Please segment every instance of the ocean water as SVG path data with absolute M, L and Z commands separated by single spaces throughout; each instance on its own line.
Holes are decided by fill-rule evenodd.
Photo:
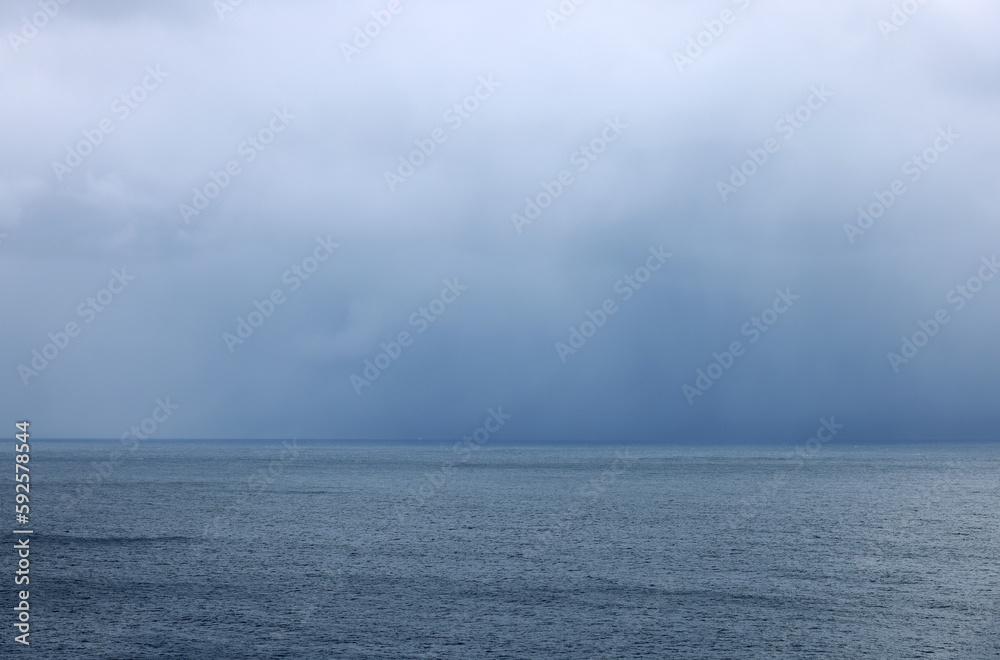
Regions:
M 825 447 L 795 458 L 774 448 L 705 449 L 632 447 L 485 448 L 457 456 L 450 447 L 356 447 L 316 444 L 150 443 L 112 454 L 112 444 L 36 442 L 32 459 L 32 658 L 1000 658 L 1000 448 L 983 446 Z

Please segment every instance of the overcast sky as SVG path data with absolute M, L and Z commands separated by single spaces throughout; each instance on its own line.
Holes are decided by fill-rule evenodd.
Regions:
M 999 7 L 985 0 L 893 4 L 887 1 L 588 2 L 537 2 L 381 1 L 353 3 L 189 0 L 166 3 L 113 1 L 40 3 L 11 0 L 0 7 L 3 158 L 0 162 L 0 297 L 3 311 L 0 408 L 8 422 L 27 417 L 40 438 L 118 438 L 169 399 L 170 415 L 159 412 L 155 438 L 455 438 L 472 432 L 497 405 L 511 416 L 497 438 L 528 441 L 583 439 L 678 442 L 805 441 L 825 416 L 846 427 L 845 440 L 997 437 L 1000 285 L 989 264 L 1000 248 L 997 199 Z

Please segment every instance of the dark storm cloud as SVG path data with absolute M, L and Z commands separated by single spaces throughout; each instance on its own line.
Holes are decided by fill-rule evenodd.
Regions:
M 406 3 L 386 20 L 387 2 L 332 8 L 323 3 L 245 2 L 222 15 L 209 1 L 173 4 L 69 2 L 23 46 L 2 48 L 7 157 L 0 165 L 0 275 L 4 280 L 4 409 L 54 436 L 117 437 L 166 395 L 181 406 L 157 432 L 159 437 L 453 437 L 475 428 L 487 407 L 501 405 L 510 412 L 509 439 L 776 440 L 793 444 L 825 414 L 849 422 L 852 438 L 991 436 L 994 421 L 998 281 L 988 282 L 960 311 L 946 297 L 1000 247 L 991 169 L 996 147 L 995 8 L 983 2 L 925 6 L 884 39 L 876 22 L 891 17 L 892 3 L 615 3 L 585 3 L 553 29 L 545 14 L 559 3 Z M 886 358 L 941 307 L 953 311 L 951 321 L 896 374 Z M 610 297 L 620 308 L 563 363 L 556 348 Z M 747 350 L 690 405 L 682 391 L 736 340 Z M 852 243 L 844 228 L 898 179 L 907 190 Z M 18 370 L 72 321 L 82 331 L 26 384 Z M 402 331 L 413 340 L 358 396 L 351 381 Z M 772 304 L 779 289 L 801 297 L 753 344 L 742 328 Z M 781 147 L 724 201 L 718 187 L 771 139 Z M 626 301 L 616 283 L 636 272 L 659 247 L 674 255 Z M 278 289 L 284 301 L 241 344 L 225 340 Z M 949 126 L 959 137 L 912 181 L 903 163 L 924 153 Z M 676 60 L 727 8 L 735 18 L 680 71 Z M 554 184 L 565 171 L 573 178 L 530 225 L 511 220 Z M 467 289 L 419 333 L 421 314 L 455 278 Z M 136 278 L 100 312 L 88 304 L 123 266 Z M 111 128 L 69 174 L 56 172 L 104 120 Z M 343 47 L 380 16 L 385 25 L 348 61 Z M 12 2 L 1 16 L 15 33 L 37 4 Z M 386 171 L 403 178 L 406 160 L 429 141 L 433 151 L 391 190 Z M 340 244 L 306 279 L 319 238 Z M 616 137 L 592 160 L 580 151 L 603 134 Z

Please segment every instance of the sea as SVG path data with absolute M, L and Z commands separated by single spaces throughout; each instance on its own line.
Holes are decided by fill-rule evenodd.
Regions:
M 1000 446 L 983 444 L 790 447 L 665 447 L 642 445 L 475 446 L 339 443 L 310 441 L 113 443 L 32 440 L 31 479 L 30 650 L 14 642 L 14 581 L 7 578 L 4 658 L 510 658 L 571 659 L 602 658 L 1000 658 Z M 12 579 L 16 558 L 9 541 L 5 561 Z

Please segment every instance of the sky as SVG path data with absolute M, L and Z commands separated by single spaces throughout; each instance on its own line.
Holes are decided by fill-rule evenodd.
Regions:
M 30 418 L 35 436 L 47 438 L 153 438 L 448 439 L 470 434 L 495 410 L 509 416 L 497 438 L 526 443 L 566 440 L 683 443 L 803 442 L 825 418 L 843 426 L 845 442 L 994 439 L 998 428 L 1000 295 L 997 178 L 1000 43 L 996 39 L 1000 8 L 985 0 L 930 1 L 541 2 L 184 0 L 164 3 L 9 0 L 0 7 L 0 132 L 5 156 L 0 163 L 0 410 L 9 423 Z

